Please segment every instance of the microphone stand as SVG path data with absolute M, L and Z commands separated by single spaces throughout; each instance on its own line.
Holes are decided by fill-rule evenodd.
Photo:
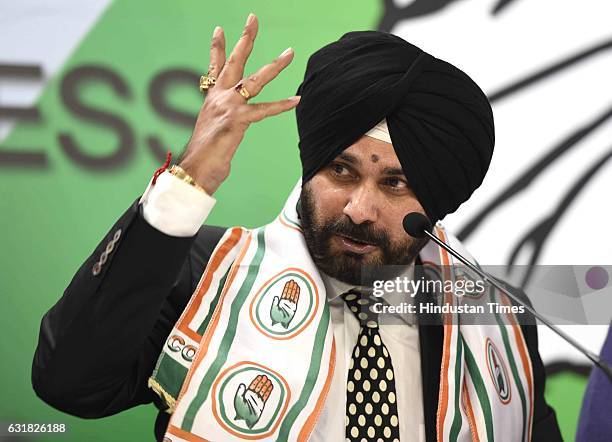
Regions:
M 587 349 L 580 344 L 537 312 L 529 305 L 503 287 L 501 283 L 494 277 L 478 268 L 462 256 L 455 250 L 426 229 L 423 229 L 423 233 L 427 235 L 432 240 L 464 264 L 483 278 L 484 281 L 489 283 L 501 291 L 517 303 L 525 308 L 534 316 L 545 325 L 583 354 L 589 359 L 607 375 L 608 379 L 612 382 L 612 368 L 597 355 Z

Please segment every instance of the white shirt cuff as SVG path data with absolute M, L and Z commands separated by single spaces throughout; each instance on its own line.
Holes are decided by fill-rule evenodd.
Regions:
M 143 206 L 143 216 L 148 223 L 159 231 L 171 236 L 186 237 L 195 235 L 206 219 L 216 202 L 215 198 L 180 179 L 166 171 L 157 176 L 156 185 L 152 185 L 152 178 L 140 201 Z

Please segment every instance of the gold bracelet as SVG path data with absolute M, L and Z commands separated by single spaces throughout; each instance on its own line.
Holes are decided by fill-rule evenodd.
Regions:
M 209 194 L 201 186 L 197 184 L 195 180 L 181 167 L 175 164 L 167 171 L 174 175 L 181 180 L 193 186 L 203 192 Z

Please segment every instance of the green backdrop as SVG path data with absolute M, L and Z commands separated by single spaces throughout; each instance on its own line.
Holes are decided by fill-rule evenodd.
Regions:
M 214 2 L 193 1 L 151 2 L 122 0 L 113 2 L 74 51 L 60 71 L 50 80 L 38 102 L 43 122 L 18 124 L 0 146 L 41 146 L 48 158 L 47 168 L 3 167 L 0 176 L 1 244 L 0 265 L 3 308 L 1 352 L 4 356 L 0 376 L 4 400 L 0 401 L 0 421 L 67 423 L 68 432 L 61 436 L 32 437 L 28 440 L 106 441 L 111 440 L 151 440 L 156 410 L 152 405 L 139 407 L 108 418 L 87 421 L 55 411 L 36 397 L 30 384 L 31 364 L 42 314 L 56 302 L 76 270 L 121 213 L 140 195 L 160 162 L 148 146 L 148 137 L 155 136 L 178 157 L 191 133 L 189 126 L 170 121 L 153 108 L 149 95 L 152 80 L 167 70 L 205 71 L 208 63 L 210 37 L 216 24 L 224 27 L 229 51 L 238 38 L 249 11 L 258 14 L 261 28 L 245 72 L 251 72 L 269 62 L 288 46 L 295 48 L 294 62 L 255 99 L 269 101 L 294 95 L 310 53 L 350 30 L 375 28 L 382 5 L 381 1 L 326 2 L 322 1 Z M 212 224 L 254 226 L 271 221 L 300 173 L 294 112 L 290 112 L 251 126 L 233 162 L 231 176 L 214 196 L 219 200 L 208 222 Z M 131 152 L 122 163 L 101 171 L 74 161 L 61 145 L 60 134 L 68 134 L 78 143 L 82 156 L 96 158 L 114 153 L 119 143 L 118 132 L 107 126 L 84 120 L 71 111 L 63 89 L 71 75 L 93 66 L 114 73 L 127 87 L 123 96 L 108 83 L 91 77 L 77 88 L 80 102 L 121 119 L 134 137 Z M 566 439 L 572 441 L 585 380 L 567 375 L 550 379 L 546 395 L 557 411 Z M 181 82 L 165 91 L 165 104 L 195 118 L 202 98 L 196 86 Z

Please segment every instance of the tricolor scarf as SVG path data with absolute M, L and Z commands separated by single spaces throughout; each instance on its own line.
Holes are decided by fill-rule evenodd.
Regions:
M 148 384 L 164 400 L 171 416 L 165 436 L 167 441 L 307 441 L 323 408 L 333 375 L 335 362 L 335 345 L 325 287 L 307 249 L 296 211 L 301 185 L 299 181 L 278 217 L 268 225 L 253 229 L 238 227 L 228 229 L 217 245 L 189 302 L 168 337 Z M 506 325 L 502 317 L 496 326 L 458 326 L 457 319 L 448 316 L 444 318 L 444 338 L 437 424 L 439 441 L 460 441 L 529 440 L 533 402 L 533 382 L 529 357 L 519 325 Z M 421 252 L 422 263 L 442 273 L 445 279 L 454 278 L 452 258 L 430 241 Z M 438 224 L 436 233 L 461 251 L 461 245 Z M 460 300 L 451 293 L 445 293 L 445 303 L 456 303 Z

